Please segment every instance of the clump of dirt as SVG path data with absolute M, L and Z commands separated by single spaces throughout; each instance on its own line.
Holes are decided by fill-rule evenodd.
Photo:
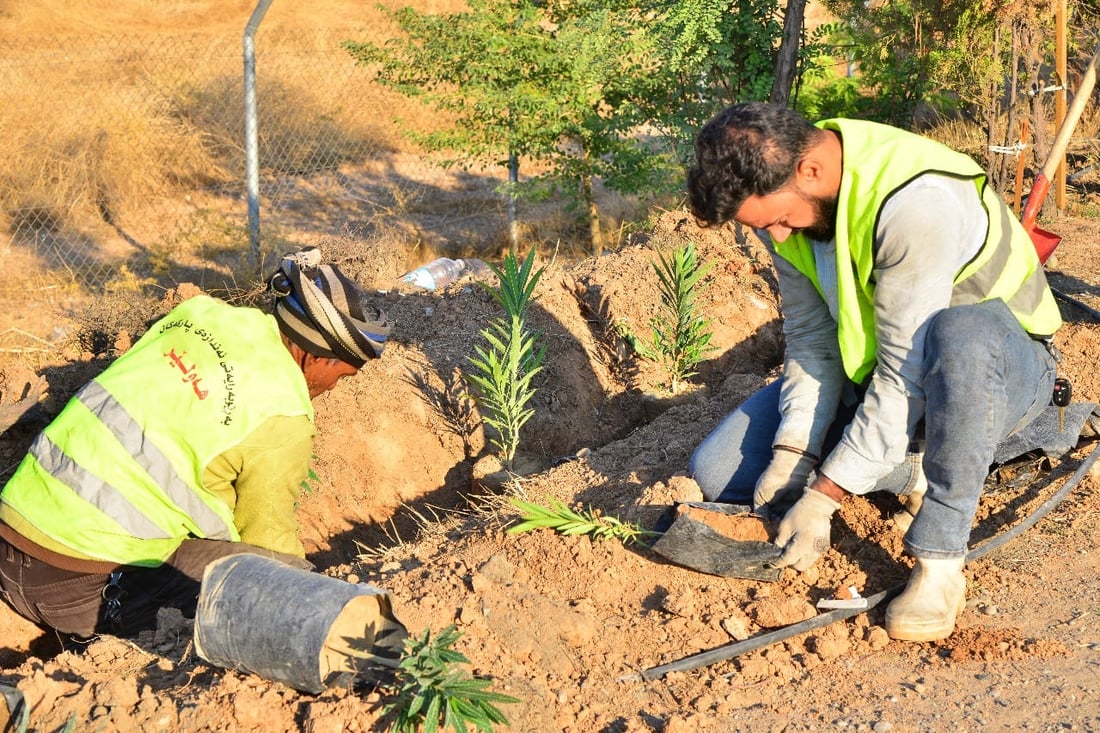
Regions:
M 723 536 L 736 541 L 757 541 L 766 542 L 774 539 L 776 531 L 776 523 L 770 522 L 759 516 L 750 513 L 730 514 L 712 511 L 689 505 L 683 504 L 677 507 L 676 514 L 704 524 Z
M 808 572 L 785 571 L 774 583 L 707 575 L 667 562 L 646 546 L 538 531 L 509 534 L 518 512 L 475 482 L 475 466 L 493 453 L 462 377 L 481 331 L 500 312 L 493 298 L 468 277 L 435 294 L 396 288 L 399 262 L 390 256 L 361 265 L 372 301 L 388 314 L 394 333 L 384 355 L 317 400 L 316 480 L 298 504 L 300 532 L 312 561 L 327 575 L 379 585 L 392 592 L 396 612 L 413 633 L 457 624 L 471 671 L 522 702 L 503 707 L 515 731 L 929 730 L 976 726 L 1089 729 L 1100 724 L 1094 696 L 1098 559 L 1093 539 L 1100 528 L 1100 504 L 1093 476 L 1084 476 L 1068 498 L 1021 538 L 966 566 L 970 601 L 951 640 L 933 645 L 893 642 L 882 629 L 883 603 L 822 626 L 778 638 L 764 635 L 818 615 L 817 601 L 859 595 L 871 600 L 904 584 L 910 566 L 891 516 L 900 506 L 893 496 L 850 497 L 834 519 L 830 550 Z M 652 528 L 676 502 L 698 500 L 698 489 L 684 472 L 693 449 L 732 408 L 776 376 L 782 348 L 778 297 L 769 257 L 755 238 L 739 239 L 735 230 L 701 231 L 681 212 L 663 215 L 646 241 L 576 263 L 548 262 L 529 315 L 548 348 L 531 419 L 521 434 L 527 469 L 502 489 L 536 503 L 555 499 Z M 0 607 L 0 683 L 18 687 L 30 703 L 32 730 L 58 730 L 72 717 L 105 730 L 362 731 L 380 729 L 385 691 L 365 683 L 309 696 L 251 675 L 215 668 L 194 656 L 187 619 L 164 617 L 158 629 L 131 642 L 105 637 L 63 651 L 55 638 Z M 714 352 L 682 395 L 668 395 L 660 369 L 627 349 L 623 331 L 644 335 L 659 309 L 655 255 L 690 240 L 713 269 L 703 283 L 698 308 L 712 320 Z M 992 483 L 973 534 L 981 541 L 1028 516 L 1072 475 L 1092 445 L 1062 457 L 1028 458 L 1029 481 Z M 107 359 L 75 347 L 39 364 L 51 392 L 38 417 L 21 420 L 0 437 L 4 466 L 15 465 L 38 429 Z M 1091 317 L 1068 305 L 1057 342 L 1077 400 L 1100 400 L 1095 358 L 1100 330 Z M 1096 229 L 1079 222 L 1080 234 L 1064 229 L 1066 255 L 1050 277 L 1084 299 L 1100 292 Z M 743 643 L 752 647 L 693 666 L 684 659 Z M 648 680 L 643 672 L 672 662 L 682 668 Z

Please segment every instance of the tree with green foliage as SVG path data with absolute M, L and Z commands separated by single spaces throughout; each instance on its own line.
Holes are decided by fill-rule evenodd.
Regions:
M 824 0 L 824 6 L 841 21 L 834 26 L 836 48 L 858 71 L 860 87 L 864 91 L 852 100 L 858 106 L 843 113 L 909 128 L 917 105 L 925 97 L 931 76 L 933 41 L 952 13 L 952 3 L 934 3 L 929 0 L 907 0 L 901 3 L 855 0 Z
M 466 11 L 442 14 L 425 13 L 408 7 L 389 11 L 402 33 L 384 44 L 345 42 L 345 47 L 360 63 L 376 68 L 378 81 L 405 95 L 422 100 L 454 122 L 440 130 L 411 135 L 428 150 L 452 153 L 445 165 L 499 164 L 509 167 L 509 197 L 562 192 L 584 221 L 595 251 L 604 244 L 592 186 L 597 177 L 611 190 L 637 194 L 667 185 L 669 166 L 662 152 L 640 145 L 634 132 L 638 119 L 635 101 L 653 65 L 644 24 L 638 11 L 628 3 L 584 1 L 556 5 L 529 0 L 470 0 Z M 519 160 L 536 162 L 540 173 L 521 183 L 519 176 Z
M 715 1 L 711 0 L 656 0 L 648 31 L 656 72 L 649 77 L 648 85 L 638 103 L 646 120 L 657 127 L 669 140 L 681 163 L 687 165 L 693 153 L 692 141 L 697 130 L 718 110 L 735 102 L 768 100 L 771 92 L 776 64 L 776 49 L 783 32 L 778 0 Z
M 507 165 L 510 211 L 518 197 L 562 194 L 586 227 L 594 252 L 602 251 L 603 239 L 594 193 L 597 179 L 609 190 L 632 194 L 679 190 L 680 177 L 692 154 L 692 140 L 699 127 L 718 110 L 734 102 L 786 97 L 816 52 L 803 46 L 801 0 L 785 10 L 778 0 L 582 0 L 550 4 L 539 0 L 470 0 L 465 11 L 435 14 L 404 8 L 389 11 L 401 33 L 383 44 L 346 42 L 344 47 L 361 63 L 375 70 L 378 81 L 439 111 L 448 122 L 434 132 L 409 132 L 428 151 L 447 153 L 444 165 Z M 540 172 L 521 182 L 518 169 L 522 160 Z M 775 76 L 780 61 L 783 75 Z
M 988 126 L 1002 110 L 1007 85 L 1021 63 L 1041 54 L 1039 47 L 1020 48 L 1013 28 L 1051 26 L 1052 14 L 1036 5 L 1006 4 L 991 9 L 987 4 L 970 0 L 885 2 L 857 0 L 824 0 L 825 7 L 840 21 L 831 27 L 837 55 L 848 59 L 855 68 L 861 92 L 849 114 L 911 128 L 918 105 L 925 104 L 938 112 L 960 112 Z
M 1010 158 L 995 151 L 999 148 L 1010 148 L 1019 141 L 1019 116 L 1030 111 L 1036 151 L 1044 149 L 1045 126 L 1043 100 L 1026 92 L 1044 86 L 1042 65 L 1052 63 L 1053 14 L 1043 6 L 1014 3 L 992 6 L 972 0 L 887 2 L 855 0 L 824 0 L 825 7 L 840 20 L 829 27 L 837 57 L 848 58 L 855 72 L 851 78 L 835 79 L 819 85 L 808 108 L 811 116 L 854 116 L 890 123 L 910 130 L 921 124 L 917 112 L 923 109 L 926 125 L 929 112 L 947 117 L 960 116 L 976 123 L 984 131 L 984 139 L 968 150 L 987 170 L 995 187 L 1004 192 Z

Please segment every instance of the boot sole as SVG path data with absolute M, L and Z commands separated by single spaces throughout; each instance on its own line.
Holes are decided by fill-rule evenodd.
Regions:
M 950 637 L 954 630 L 958 616 L 962 613 L 965 607 L 965 596 L 960 602 L 949 624 L 944 623 L 934 627 L 928 626 L 919 627 L 909 624 L 899 624 L 897 628 L 892 628 L 888 618 L 884 626 L 889 638 L 896 640 L 923 642 L 944 640 Z
M 935 629 L 918 630 L 914 629 L 894 630 L 887 627 L 887 633 L 889 637 L 894 640 L 921 642 L 938 641 L 946 639 L 950 637 L 954 630 L 954 624 L 949 628 L 945 629 L 942 627 Z

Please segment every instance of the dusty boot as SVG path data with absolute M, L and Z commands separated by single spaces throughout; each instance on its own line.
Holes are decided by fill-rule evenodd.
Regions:
M 897 497 L 904 507 L 892 516 L 892 521 L 901 533 L 907 532 L 921 505 L 928 487 L 927 481 L 922 470 L 918 472 L 916 484 L 910 493 Z
M 962 572 L 965 558 L 961 557 L 956 559 L 918 559 L 904 591 L 889 604 L 885 618 L 885 628 L 891 639 L 915 641 L 932 641 L 946 639 L 954 629 L 956 618 L 965 606 L 965 578 Z

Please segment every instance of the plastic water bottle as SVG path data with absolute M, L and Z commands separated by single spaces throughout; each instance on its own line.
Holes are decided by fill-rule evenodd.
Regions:
M 458 278 L 466 270 L 466 263 L 461 259 L 439 258 L 417 268 L 403 276 L 402 280 L 414 286 L 429 290 L 435 290 L 443 288 Z

